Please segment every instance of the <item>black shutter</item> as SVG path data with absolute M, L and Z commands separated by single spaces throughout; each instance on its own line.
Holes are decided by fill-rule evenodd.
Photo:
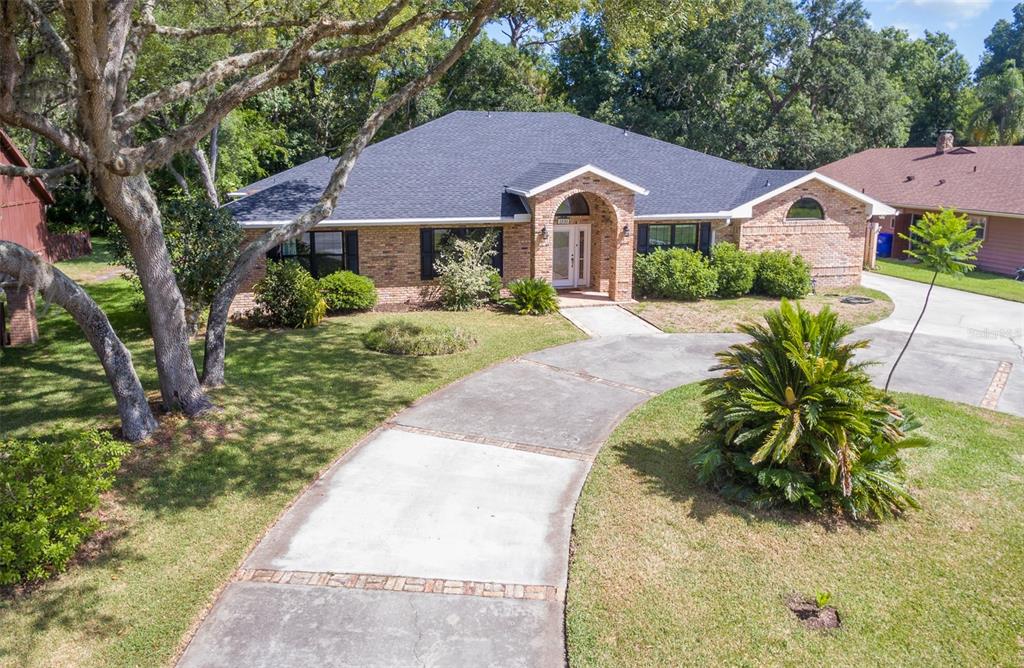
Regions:
M 493 258 L 492 263 L 499 273 L 501 275 L 503 275 L 503 228 L 500 227 L 496 228 L 497 232 L 495 247 L 496 254 Z
M 646 224 L 637 225 L 637 233 L 636 252 L 640 254 L 646 254 L 649 249 L 649 226 Z
M 422 228 L 420 232 L 421 260 L 421 279 L 428 280 L 434 277 L 433 262 L 433 243 L 432 245 L 433 232 L 433 228 Z
M 358 231 L 344 231 L 345 269 L 354 273 L 359 273 L 358 233 Z
M 711 237 L 711 223 L 704 222 L 699 225 L 698 247 L 701 253 L 705 255 L 710 255 Z

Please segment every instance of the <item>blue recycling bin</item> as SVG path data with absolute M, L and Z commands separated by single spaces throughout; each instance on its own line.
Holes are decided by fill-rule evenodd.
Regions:
M 886 233 L 879 233 L 876 248 L 876 257 L 888 258 L 892 256 L 894 233 Z

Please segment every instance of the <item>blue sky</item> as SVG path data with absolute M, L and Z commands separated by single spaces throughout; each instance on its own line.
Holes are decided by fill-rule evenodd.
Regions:
M 862 0 L 870 13 L 872 25 L 877 28 L 891 25 L 908 30 L 913 37 L 923 36 L 924 31 L 945 32 L 952 37 L 973 68 L 979 64 L 984 48 L 984 40 L 998 19 L 1011 19 L 1013 6 L 1017 0 Z

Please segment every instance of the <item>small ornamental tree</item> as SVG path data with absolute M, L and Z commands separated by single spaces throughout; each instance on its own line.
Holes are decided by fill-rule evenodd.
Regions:
M 482 306 L 493 294 L 493 279 L 498 272 L 490 262 L 496 254 L 495 246 L 498 236 L 489 230 L 482 239 L 464 239 L 453 236 L 448 236 L 434 265 L 441 291 L 441 304 L 445 310 L 460 311 L 470 310 Z
M 720 376 L 704 381 L 706 417 L 701 429 L 704 442 L 694 461 L 700 480 L 727 498 L 758 507 L 785 505 L 805 510 L 843 511 L 856 518 L 867 515 L 883 520 L 918 505 L 906 487 L 906 472 L 898 450 L 927 444 L 926 439 L 907 435 L 919 425 L 912 416 L 904 414 L 887 395 L 873 386 L 863 364 L 853 361 L 856 351 L 867 346 L 867 341 L 845 341 L 852 330 L 827 307 L 816 315 L 784 299 L 780 308 L 766 313 L 764 324 L 742 324 L 739 329 L 753 339 L 748 343 L 739 343 L 718 354 Z
M 194 198 L 170 199 L 161 204 L 164 234 L 176 281 L 184 302 L 185 314 L 191 336 L 196 333 L 203 313 L 209 306 L 216 292 L 228 274 L 238 254 L 243 232 L 226 209 L 213 207 L 206 199 Z M 142 290 L 135 275 L 136 268 L 133 257 L 123 236 L 116 232 L 113 236 L 116 261 L 129 269 L 132 282 Z
M 885 383 L 885 392 L 889 389 L 894 373 L 909 345 L 926 311 L 938 274 L 960 276 L 974 269 L 974 261 L 982 243 L 966 215 L 958 214 L 954 209 L 944 208 L 939 213 L 927 212 L 911 226 L 909 236 L 901 233 L 900 237 L 911 243 L 912 247 L 906 252 L 933 273 L 921 311 L 904 345 L 892 366 Z

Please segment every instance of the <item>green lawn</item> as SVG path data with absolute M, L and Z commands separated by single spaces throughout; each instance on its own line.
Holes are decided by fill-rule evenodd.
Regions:
M 661 299 L 645 299 L 626 307 L 666 332 L 690 333 L 709 332 L 735 332 L 737 323 L 759 321 L 764 313 L 779 306 L 781 299 L 755 295 L 726 299 L 707 299 L 690 302 Z M 816 313 L 826 305 L 838 313 L 841 318 L 854 326 L 862 326 L 882 319 L 888 316 L 894 308 L 891 300 L 885 293 L 857 286 L 843 289 L 825 290 L 799 300 L 804 307 Z M 848 295 L 865 296 L 876 300 L 871 304 L 854 305 L 842 303 L 841 298 Z
M 699 386 L 691 385 L 670 392 L 641 407 L 618 428 L 599 457 L 585 487 L 575 518 L 567 620 L 571 666 L 787 665 L 1021 666 L 1024 656 L 1024 524 L 1020 515 L 1024 502 L 1024 420 L 948 402 L 907 395 L 900 397 L 920 415 L 936 446 L 907 453 L 913 487 L 924 508 L 890 524 L 861 528 L 794 517 L 783 513 L 756 513 L 727 503 L 697 483 L 689 461 L 694 451 L 694 431 L 700 420 Z M 811 597 L 828 590 L 844 627 L 828 634 L 804 629 L 784 606 L 784 597 L 794 592 Z
M 313 330 L 275 332 L 229 329 L 228 387 L 214 396 L 224 412 L 190 425 L 178 419 L 167 420 L 158 436 L 137 448 L 102 510 L 109 529 L 87 548 L 84 560 L 59 579 L 27 593 L 0 595 L 0 665 L 146 666 L 168 664 L 186 631 L 267 526 L 318 472 L 387 417 L 425 394 L 503 358 L 581 338 L 579 332 L 558 315 L 536 318 L 481 311 L 458 314 L 425 311 L 402 316 L 419 323 L 454 324 L 474 335 L 477 345 L 465 352 L 442 358 L 395 357 L 364 350 L 359 336 L 384 315 L 370 314 L 332 319 Z M 53 306 L 40 322 L 41 342 L 32 348 L 4 351 L 0 360 L 0 424 L 6 436 L 47 436 L 64 427 L 111 426 L 115 420 L 114 405 L 100 366 L 68 315 Z M 131 349 L 146 388 L 156 387 L 145 319 L 133 306 L 136 297 L 120 278 L 89 285 L 88 289 L 107 309 L 113 323 Z
M 936 285 L 1024 303 L 1024 282 L 1003 275 L 975 270 L 962 277 L 939 276 Z M 879 258 L 876 267 L 877 273 L 929 284 L 933 274 L 910 261 Z

